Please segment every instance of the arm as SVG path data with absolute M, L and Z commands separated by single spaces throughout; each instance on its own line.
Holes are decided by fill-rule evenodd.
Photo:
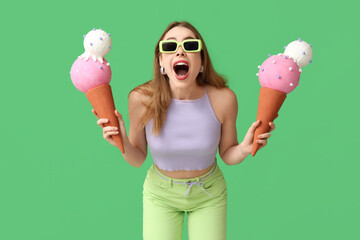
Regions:
M 242 143 L 238 144 L 237 135 L 236 125 L 236 121 L 238 110 L 238 106 L 237 99 L 235 94 L 232 90 L 228 89 L 224 90 L 226 91 L 222 91 L 221 104 L 223 106 L 221 114 L 222 118 L 222 129 L 220 142 L 219 147 L 219 151 L 220 155 L 224 162 L 228 165 L 235 165 L 240 163 L 251 153 L 252 147 L 253 135 L 256 128 L 260 122 L 254 122 L 249 129 Z M 260 146 L 259 150 L 267 144 L 267 140 L 266 139 L 270 137 L 270 133 L 269 133 L 265 133 L 261 135 Z M 270 132 L 276 127 L 273 123 L 270 123 L 271 128 Z
M 243 151 L 240 144 L 238 144 L 236 125 L 236 120 L 238 112 L 238 106 L 237 99 L 235 94 L 232 90 L 228 89 L 223 89 L 221 92 L 222 97 L 218 98 L 221 102 L 222 107 L 220 113 L 222 121 L 221 138 L 220 137 L 219 152 L 220 156 L 224 162 L 228 165 L 233 165 L 241 163 L 248 155 L 247 153 Z
M 125 126 L 121 115 L 120 119 L 119 117 L 120 122 L 121 132 L 125 134 L 125 137 L 123 134 L 123 139 L 126 139 L 123 144 L 124 144 L 124 148 L 125 152 L 123 155 L 124 159 L 131 165 L 135 167 L 140 168 L 144 162 L 147 156 L 147 144 L 145 134 L 145 130 L 144 128 L 138 131 L 139 122 L 143 114 L 146 110 L 146 108 L 141 102 L 141 94 L 137 92 L 132 91 L 129 96 L 129 100 L 128 107 L 130 123 L 129 132 L 129 138 L 127 138 Z

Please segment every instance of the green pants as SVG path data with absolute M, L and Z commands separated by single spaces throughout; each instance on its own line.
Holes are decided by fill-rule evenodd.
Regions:
M 226 240 L 226 234 L 227 189 L 226 183 L 222 172 L 215 162 L 212 169 L 207 173 L 201 176 L 195 178 L 181 179 L 170 178 L 159 172 L 153 164 L 148 171 L 143 188 L 143 240 L 182 240 L 183 223 L 185 212 L 187 212 L 188 232 L 188 236 L 189 240 Z

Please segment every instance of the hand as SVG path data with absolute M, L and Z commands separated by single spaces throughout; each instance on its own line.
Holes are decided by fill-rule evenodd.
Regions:
M 117 127 L 109 126 L 105 127 L 104 124 L 109 122 L 109 120 L 105 118 L 100 118 L 97 114 L 93 108 L 92 111 L 94 115 L 95 115 L 98 120 L 97 123 L 102 129 L 103 127 L 103 137 L 112 145 L 116 147 L 117 147 L 117 145 L 111 136 L 119 134 L 118 129 Z M 125 125 L 121 114 L 116 110 L 115 109 L 115 114 L 118 119 L 120 127 L 121 135 L 121 136 L 123 143 L 124 144 L 129 141 L 128 137 L 127 136 Z
M 259 125 L 260 124 L 260 120 L 259 120 L 255 122 L 254 122 L 249 129 L 242 143 L 240 144 L 245 154 L 249 155 L 252 151 L 254 134 L 255 130 Z M 257 140 L 257 142 L 259 145 L 259 150 L 265 146 L 266 146 L 267 142 L 267 140 L 271 135 L 271 133 L 269 133 L 275 129 L 275 125 L 273 122 L 269 122 L 269 126 L 271 127 L 269 132 L 262 134 L 259 135 L 259 140 Z

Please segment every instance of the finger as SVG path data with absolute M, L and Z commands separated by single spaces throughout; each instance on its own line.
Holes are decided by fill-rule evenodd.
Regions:
M 120 114 L 116 109 L 115 111 L 115 115 L 118 117 L 119 125 L 122 137 L 127 137 L 127 135 L 124 121 L 122 115 L 123 114 Z
M 253 122 L 252 126 L 254 127 L 260 124 L 261 122 L 261 120 L 256 120 L 258 121 Z
M 263 145 L 264 147 L 267 143 L 267 140 L 256 140 L 257 143 Z
M 254 136 L 254 132 L 256 128 L 260 123 L 262 121 L 258 120 L 252 124 L 248 130 L 244 138 L 244 141 L 247 142 L 251 143 Z
M 255 128 L 259 125 L 261 121 L 259 120 L 255 121 L 257 122 L 253 122 L 253 123 L 250 127 L 248 131 L 248 133 L 250 133 L 254 132 Z
M 122 121 L 123 123 L 123 119 L 121 114 L 116 110 L 115 111 L 115 115 L 117 116 L 119 123 L 120 126 Z
M 103 130 L 104 133 L 111 131 L 118 131 L 118 128 L 113 126 L 107 126 L 109 127 L 104 127 Z
M 123 137 L 127 137 L 127 135 L 124 121 L 122 115 L 123 114 L 121 114 L 117 112 L 117 113 L 119 117 L 118 116 L 119 121 L 119 125 L 121 133 L 121 134 Z
M 121 115 L 116 109 L 115 111 L 115 115 L 119 118 Z
M 93 114 L 97 117 L 98 120 L 99 118 L 99 117 L 95 111 L 96 110 L 92 109 Z
M 98 125 L 103 128 L 105 126 L 102 124 L 107 123 L 108 123 L 108 119 L 101 118 L 103 119 L 99 119 L 97 122 Z
M 269 138 L 271 135 L 271 133 L 267 132 L 269 133 L 266 133 L 258 135 L 259 140 L 260 138 L 265 139 Z
M 104 134 L 104 139 L 108 140 L 112 135 L 116 135 L 120 133 L 117 131 L 109 131 Z
M 270 131 L 273 131 L 275 128 L 275 124 L 273 122 L 269 122 L 270 127 L 271 127 Z
M 269 132 L 273 131 L 275 128 L 275 124 L 273 122 L 269 122 L 269 124 L 271 128 Z

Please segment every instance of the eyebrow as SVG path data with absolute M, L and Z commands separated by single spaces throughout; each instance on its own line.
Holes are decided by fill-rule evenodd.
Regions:
M 196 39 L 190 36 L 187 37 L 185 37 L 184 40 L 189 39 Z M 171 37 L 166 40 L 168 40 L 172 39 L 176 40 L 176 38 L 175 37 Z

